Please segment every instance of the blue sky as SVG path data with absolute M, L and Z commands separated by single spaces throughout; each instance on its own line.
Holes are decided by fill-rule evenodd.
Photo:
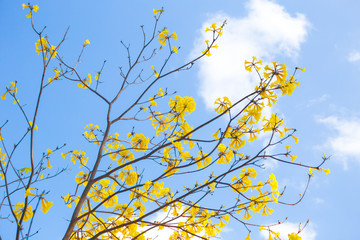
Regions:
M 360 31 L 358 27 L 360 3 L 354 0 L 340 1 L 331 0 L 273 1 L 269 0 L 225 1 L 221 3 L 217 1 L 152 1 L 137 0 L 132 3 L 116 1 L 31 1 L 39 6 L 39 10 L 34 19 L 38 26 L 47 26 L 45 32 L 53 42 L 59 42 L 68 26 L 71 26 L 60 54 L 70 61 L 74 61 L 85 40 L 89 39 L 91 43 L 86 49 L 80 69 L 84 73 L 99 70 L 104 60 L 108 60 L 102 78 L 107 81 L 100 87 L 110 95 L 119 73 L 118 67 L 126 64 L 126 54 L 119 41 L 130 43 L 132 49 L 138 48 L 142 38 L 140 24 L 149 32 L 153 24 L 153 9 L 164 7 L 165 11 L 160 24 L 177 33 L 179 40 L 175 43 L 181 47 L 177 57 L 171 64 L 176 67 L 201 51 L 206 37 L 204 29 L 213 22 L 221 22 L 226 19 L 228 23 L 213 55 L 201 61 L 190 71 L 175 74 L 158 86 L 177 90 L 179 94 L 193 96 L 197 102 L 196 119 L 200 120 L 202 116 L 213 116 L 212 105 L 216 96 L 226 95 L 234 99 L 252 90 L 256 79 L 243 69 L 243 62 L 254 55 L 266 62 L 277 60 L 286 63 L 289 70 L 295 67 L 305 67 L 307 72 L 297 75 L 301 86 L 289 97 L 282 97 L 272 111 L 282 116 L 289 127 L 296 127 L 300 142 L 292 148 L 298 157 L 297 162 L 316 164 L 321 161 L 322 152 L 332 156 L 324 168 L 330 168 L 331 175 L 316 174 L 303 201 L 295 207 L 276 206 L 274 215 L 261 221 L 269 223 L 289 217 L 288 221 L 278 229 L 286 236 L 288 231 L 296 230 L 298 223 L 310 219 L 310 224 L 302 233 L 303 240 L 342 239 L 354 239 L 357 235 L 358 216 L 360 211 L 352 202 L 360 197 L 356 181 L 360 171 L 360 110 L 358 103 L 360 60 Z M 26 110 L 31 112 L 41 69 L 41 60 L 35 52 L 34 43 L 37 39 L 21 7 L 22 1 L 3 1 L 0 10 L 0 41 L 2 73 L 0 79 L 0 96 L 11 81 L 18 81 L 20 102 L 27 103 Z M 71 83 L 65 82 L 49 87 L 44 104 L 39 113 L 38 132 L 39 146 L 37 154 L 65 143 L 69 146 L 86 147 L 81 134 L 85 125 L 91 122 L 101 124 L 104 105 L 80 89 L 71 87 Z M 52 190 L 48 197 L 55 202 L 54 208 L 46 215 L 39 217 L 38 222 L 52 222 L 38 226 L 41 230 L 36 239 L 60 239 L 70 213 L 59 197 L 67 194 L 66 184 L 73 182 L 74 173 L 67 173 L 49 182 L 57 191 Z M 287 198 L 290 202 L 296 199 L 306 183 L 307 171 L 303 169 L 291 169 L 275 163 L 270 163 L 264 173 L 275 172 L 281 186 L 287 186 Z M 22 115 L 13 106 L 11 101 L 0 101 L 0 126 L 6 119 L 10 120 L 2 134 L 8 136 L 9 141 L 15 141 L 22 132 L 17 126 L 23 123 Z M 232 221 L 220 236 L 222 240 L 242 239 L 248 234 L 244 227 Z M 5 229 L 10 226 L 3 221 L 0 225 L 0 233 L 3 239 L 9 239 Z M 59 157 L 53 164 L 56 169 L 70 164 Z M 255 230 L 252 239 L 268 239 Z

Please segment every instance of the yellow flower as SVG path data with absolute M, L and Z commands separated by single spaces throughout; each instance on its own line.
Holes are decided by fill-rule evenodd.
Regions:
M 84 47 L 90 44 L 90 42 L 87 38 L 86 40 L 83 44 L 83 48 Z
M 288 234 L 288 236 L 289 240 L 301 240 L 301 239 L 300 235 L 299 237 L 297 233 L 290 233 L 292 234 Z
M 312 176 L 313 176 L 313 173 L 311 173 L 315 170 L 317 170 L 317 168 L 309 168 L 309 170 L 308 174 Z
M 23 3 L 22 6 L 24 11 L 25 7 L 26 8 L 30 7 L 30 5 L 27 5 Z
M 48 158 L 47 162 L 47 166 L 45 167 L 51 169 L 52 168 L 52 164 L 51 166 L 50 162 Z
M 273 191 L 277 191 L 278 187 L 278 183 L 276 179 L 274 174 L 272 172 L 269 177 L 268 182 L 271 187 L 272 192 Z
M 264 69 L 265 69 L 264 77 L 267 79 L 268 79 L 272 76 L 276 76 L 277 82 L 278 82 L 282 85 L 283 85 L 282 83 L 286 80 L 287 74 L 287 72 L 285 64 L 278 64 L 276 60 L 275 62 L 271 62 L 273 63 L 273 69 L 266 65 Z
M 219 45 L 216 45 L 210 46 L 210 42 L 211 41 L 207 40 L 205 42 L 207 45 L 206 49 L 203 51 L 201 52 L 207 56 L 211 56 L 210 49 L 212 48 L 216 48 L 217 50 L 218 46 Z
M 76 175 L 75 180 L 79 185 L 82 184 L 85 186 L 87 185 L 88 173 L 86 172 L 81 171 Z
M 159 10 L 157 10 L 153 9 L 153 12 L 155 16 L 156 16 L 159 11 L 160 13 L 160 15 L 165 11 L 161 9 Z
M 217 162 L 217 164 L 229 163 L 233 157 L 233 152 L 229 149 L 223 144 L 220 144 L 217 149 L 219 152 L 218 154 L 219 158 Z M 225 151 L 228 150 L 228 152 Z
M 195 160 L 197 164 L 197 169 L 202 168 L 203 168 L 207 167 L 210 163 L 211 161 L 211 157 L 208 155 L 205 156 L 204 154 L 201 150 L 198 152 L 198 156 Z
M 30 129 L 32 127 L 33 123 L 34 122 L 30 121 L 29 122 Z M 36 124 L 33 129 L 36 130 L 38 130 L 38 126 Z
M 59 80 L 59 75 L 61 72 L 62 71 L 58 70 L 55 68 L 53 71 L 55 72 L 55 76 L 53 78 L 49 78 L 48 81 L 50 83 L 55 80 Z
M 53 151 L 51 149 L 47 149 L 47 156 L 49 156 Z
M 78 159 L 81 165 L 80 167 L 82 166 L 86 166 L 88 159 L 88 157 L 85 158 L 85 156 L 86 152 L 84 151 L 73 150 L 72 152 L 71 159 L 69 160 L 75 164 L 76 164 L 76 160 Z
M 5 161 L 6 153 L 2 153 L 1 151 L 1 147 L 0 150 L 0 162 L 5 166 L 7 162 Z
M 40 40 L 39 38 L 35 44 L 36 48 L 36 52 L 39 54 L 41 52 L 46 52 L 46 48 L 47 49 L 49 48 L 49 44 L 46 38 L 42 37 Z
M 23 202 L 16 203 L 14 211 L 16 218 L 20 219 L 24 209 L 25 205 Z M 23 220 L 26 221 L 33 217 L 33 213 L 32 206 L 30 205 L 28 205 L 25 211 L 25 212 Z
M 64 201 L 68 207 L 71 207 L 71 203 L 73 202 L 73 198 L 71 196 L 69 192 L 66 196 L 62 197 Z
M 178 52 L 178 48 L 175 46 L 172 47 L 173 52 L 177 53 Z
M 154 99 L 156 97 L 151 97 L 149 98 L 150 106 L 157 106 L 157 104 Z
M 160 76 L 159 75 L 159 73 L 154 69 L 153 65 L 149 68 L 153 69 L 155 76 L 156 77 Z
M 305 68 L 300 68 L 296 67 L 296 69 L 298 69 L 302 71 L 303 72 L 305 72 Z
M 39 8 L 37 5 L 30 5 L 22 4 L 23 10 L 26 8 L 30 8 L 30 12 L 26 15 L 27 18 L 31 18 L 32 16 L 32 12 L 34 12 L 32 11 L 37 12 Z
M 296 137 L 292 135 L 291 135 L 294 139 L 296 144 L 297 142 L 298 144 L 299 139 Z
M 152 181 L 148 180 L 147 180 L 144 185 L 143 187 L 145 190 L 146 191 L 150 190 L 149 189 L 152 185 Z
M 85 89 L 89 87 L 92 81 L 91 78 L 91 74 L 88 74 L 88 75 L 82 82 L 78 84 L 78 88 L 79 87 L 83 89 Z
M 232 105 L 229 99 L 225 96 L 221 101 L 221 98 L 218 98 L 215 102 L 214 104 L 219 106 L 215 108 L 215 112 L 219 114 L 223 113 L 224 112 L 232 106 Z
M 8 86 L 6 86 L 7 91 L 4 93 L 5 94 L 1 96 L 2 99 L 6 99 L 6 94 L 8 93 L 14 96 L 15 96 L 17 92 L 16 83 L 17 82 L 11 82 L 10 87 Z
M 53 203 L 54 202 L 48 202 L 45 198 L 41 197 L 41 203 L 42 207 L 41 211 L 44 213 L 47 213 L 50 208 L 52 207 Z
M 267 121 L 264 125 L 263 123 L 264 131 L 275 131 L 280 133 L 280 137 L 281 137 L 285 134 L 278 129 L 280 126 L 285 124 L 282 119 L 281 119 L 276 115 L 273 112 L 271 116 L 268 121 L 264 116 L 263 121 Z
M 222 26 L 218 27 L 217 28 L 217 23 L 212 23 L 209 29 L 208 26 L 205 31 L 206 32 L 210 31 L 215 32 L 216 32 L 221 36 L 223 32 L 223 28 Z
M 248 235 L 244 240 L 251 240 L 250 235 L 250 231 Z
M 175 119 L 172 118 L 171 120 L 179 120 L 183 122 L 185 121 L 184 117 L 192 113 L 196 108 L 196 104 L 195 100 L 191 97 L 186 96 L 182 97 L 176 94 L 175 99 L 171 98 L 170 99 L 168 103 L 169 107 L 170 107 L 174 114 L 174 117 Z
M 65 156 L 71 152 L 66 152 L 68 153 L 61 153 L 61 155 L 63 158 L 67 157 Z
M 214 134 L 213 132 L 212 137 L 214 137 L 214 140 L 219 140 L 219 135 L 220 129 L 218 129 Z
M 134 185 L 137 182 L 138 178 L 138 174 L 136 172 L 132 171 L 130 171 L 127 176 L 125 180 L 125 184 L 129 185 L 130 186 Z
M 257 58 L 254 56 L 251 58 L 253 59 L 252 62 L 250 62 L 246 60 L 245 61 L 245 70 L 249 71 L 250 72 L 252 71 L 252 67 L 254 67 L 256 70 L 257 71 L 261 70 L 260 69 L 260 67 L 256 65 L 262 65 L 262 61 L 261 60 L 257 61 L 256 62 Z
M 166 91 L 162 90 L 162 89 L 161 87 L 157 93 L 158 95 L 163 96 L 166 94 Z
M 169 34 L 169 30 L 165 29 L 161 32 L 160 32 L 158 37 L 160 44 L 162 44 L 164 47 L 166 44 L 166 40 L 171 39 L 169 38 L 174 38 L 172 39 L 177 40 L 177 35 L 174 31 L 170 36 Z
M 27 198 L 29 196 L 38 196 L 35 194 L 31 193 L 31 190 L 36 188 L 28 188 L 25 193 L 25 198 Z
M 131 139 L 131 143 L 134 150 L 139 151 L 145 151 L 148 147 L 149 139 L 144 136 L 143 134 L 139 134 L 135 133 Z

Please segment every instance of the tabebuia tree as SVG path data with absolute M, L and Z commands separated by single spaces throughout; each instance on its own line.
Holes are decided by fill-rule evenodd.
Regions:
M 68 186 L 68 194 L 56 197 L 72 210 L 72 216 L 53 215 L 52 225 L 65 220 L 68 225 L 62 236 L 49 236 L 48 239 L 147 239 L 150 232 L 156 230 L 160 236 L 164 228 L 172 231 L 170 239 L 210 239 L 219 235 L 229 221 L 237 221 L 247 235 L 246 240 L 251 239 L 251 230 L 267 231 L 270 239 L 279 239 L 279 233 L 271 229 L 281 221 L 270 225 L 250 221 L 253 215 L 266 216 L 274 213 L 272 206 L 287 203 L 281 200 L 285 190 L 279 187 L 275 174 L 265 174 L 263 170 L 265 161 L 274 160 L 290 166 L 309 169 L 308 185 L 314 170 L 330 172 L 320 166 L 329 158 L 324 155 L 318 165 L 311 166 L 298 163 L 290 145 L 298 142 L 295 129 L 285 123 L 276 113 L 264 114 L 264 109 L 270 109 L 277 101 L 279 95 L 291 95 L 299 85 L 295 73 L 306 70 L 296 67 L 290 75 L 285 64 L 274 62 L 263 67 L 262 62 L 255 57 L 245 60 L 245 69 L 258 77 L 258 82 L 253 91 L 232 101 L 227 96 L 220 96 L 214 103 L 214 112 L 206 119 L 194 119 L 189 116 L 197 109 L 194 97 L 177 95 L 174 89 L 157 87 L 166 79 L 177 73 L 188 70 L 202 58 L 209 57 L 217 47 L 216 43 L 226 29 L 226 23 L 214 23 L 204 29 L 209 35 L 197 57 L 177 67 L 169 66 L 169 62 L 176 57 L 180 49 L 177 45 L 177 34 L 171 29 L 159 27 L 164 10 L 153 10 L 154 20 L 151 31 L 142 30 L 141 48 L 135 51 L 125 44 L 127 65 L 120 68 L 118 77 L 121 84 L 113 87 L 115 94 L 102 91 L 100 83 L 107 82 L 102 76 L 105 64 L 90 73 L 79 70 L 83 53 L 91 43 L 88 39 L 84 41 L 79 55 L 67 62 L 60 49 L 70 33 L 65 32 L 60 42 L 56 42 L 34 23 L 35 15 L 39 8 L 35 5 L 23 4 L 23 8 L 37 38 L 34 50 L 39 55 L 42 74 L 38 80 L 29 76 L 29 80 L 38 85 L 38 92 L 33 93 L 34 105 L 29 109 L 21 100 L 21 82 L 10 82 L 1 86 L 1 105 L 6 101 L 13 101 L 13 109 L 22 113 L 22 122 L 16 127 L 22 131 L 15 142 L 5 114 L 1 116 L 0 129 L 0 157 L 1 221 L 12 221 L 12 227 L 1 233 L 1 237 L 14 236 L 18 239 L 36 239 L 38 229 L 33 229 L 36 215 L 51 214 L 55 199 L 51 199 L 49 192 L 57 191 L 45 183 L 56 176 L 59 180 L 66 172 L 76 172 L 73 184 Z M 82 135 L 86 144 L 46 147 L 37 145 L 39 110 L 46 99 L 51 98 L 47 93 L 49 87 L 55 88 L 65 81 L 72 82 L 71 87 L 86 91 L 94 96 L 104 109 L 98 114 L 104 114 L 102 122 L 94 122 L 90 118 Z M 52 162 L 62 157 L 71 167 L 56 170 L 52 169 Z M 299 231 L 287 235 L 292 240 L 302 239 L 299 235 L 305 225 L 299 227 Z M 247 149 L 249 144 L 256 147 L 257 151 Z M 14 154 L 27 148 L 26 154 Z M 226 206 L 221 202 L 226 194 Z M 44 153 L 40 155 L 34 149 L 39 149 Z M 54 128 L 58 125 L 53 121 Z

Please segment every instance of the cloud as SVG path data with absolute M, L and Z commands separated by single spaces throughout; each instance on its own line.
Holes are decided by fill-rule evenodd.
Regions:
M 357 160 L 360 164 L 360 137 L 360 118 L 341 118 L 337 116 L 331 116 L 326 118 L 322 118 L 318 120 L 320 123 L 324 123 L 326 126 L 332 130 L 333 134 L 329 136 L 325 143 L 322 147 L 330 148 L 334 155 L 338 158 L 342 160 L 346 169 L 347 165 L 346 162 L 348 159 Z
M 299 229 L 299 225 L 294 223 L 289 222 L 285 222 L 285 223 L 273 227 L 270 229 L 274 231 L 280 233 L 280 239 L 288 239 L 288 234 L 290 234 L 294 232 L 297 233 Z M 299 234 L 300 235 L 302 240 L 315 240 L 317 234 L 316 233 L 311 224 L 308 224 L 304 230 Z M 260 231 L 262 238 L 267 240 L 269 235 L 267 231 Z
M 360 60 L 360 52 L 358 51 L 351 51 L 353 52 L 349 53 L 348 57 L 348 61 L 351 62 L 355 62 Z
M 279 56 L 286 56 L 294 58 L 299 54 L 301 44 L 305 41 L 310 25 L 308 21 L 304 15 L 298 13 L 293 16 L 286 11 L 283 6 L 269 0 L 249 0 L 246 5 L 248 12 L 247 16 L 238 18 L 219 13 L 205 22 L 201 31 L 201 36 L 197 39 L 193 50 L 193 54 L 201 52 L 206 46 L 204 40 L 212 38 L 208 31 L 206 34 L 203 30 L 214 22 L 222 23 L 226 19 L 228 24 L 225 26 L 223 35 L 219 38 L 218 49 L 212 49 L 213 56 L 202 58 L 199 64 L 199 70 L 198 74 L 201 82 L 199 91 L 208 108 L 213 108 L 213 103 L 217 97 L 227 96 L 233 101 L 237 100 L 252 92 L 258 81 L 256 74 L 252 74 L 244 71 L 244 59 L 250 60 L 252 56 L 256 56 L 266 62 L 274 60 Z
M 311 105 L 320 103 L 324 102 L 329 99 L 329 95 L 325 94 L 323 94 L 323 95 L 317 98 L 316 98 L 309 100 L 308 105 L 307 103 L 307 107 L 311 106 Z
M 326 201 L 324 199 L 320 198 L 315 198 L 314 201 L 316 204 L 322 204 Z

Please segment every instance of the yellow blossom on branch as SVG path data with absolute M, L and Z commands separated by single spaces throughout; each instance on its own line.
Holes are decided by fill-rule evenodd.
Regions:
M 139 134 L 135 133 L 131 139 L 131 143 L 134 150 L 139 151 L 145 151 L 148 147 L 149 139 L 144 136 L 143 134 Z
M 163 14 L 164 10 L 163 9 L 157 10 L 153 9 L 153 12 L 155 16 L 159 13 L 161 14 L 159 15 Z
M 41 210 L 43 213 L 47 213 L 52 206 L 53 204 L 53 202 L 51 202 L 47 201 L 44 197 L 41 197 L 41 206 L 42 206 Z
M 219 114 L 223 113 L 224 112 L 229 109 L 232 105 L 228 97 L 224 96 L 226 97 L 216 99 L 215 103 L 213 104 L 218 105 L 215 109 L 215 112 Z
M 17 219 L 20 219 L 23 213 L 25 205 L 23 202 L 20 202 L 15 205 L 15 207 L 14 212 Z M 26 221 L 27 221 L 33 217 L 33 210 L 31 205 L 28 205 L 25 211 L 24 217 L 23 220 Z
M 54 69 L 55 75 L 53 78 L 49 78 L 48 81 L 50 83 L 55 80 L 59 80 L 59 75 L 61 72 L 62 71 L 58 70 L 56 68 Z
M 78 84 L 78 87 L 84 89 L 88 88 L 91 84 L 92 80 L 91 79 L 91 74 L 88 74 L 88 76 Z
M 248 235 L 244 240 L 251 240 L 250 235 L 250 231 Z
M 159 75 L 159 73 L 155 70 L 153 66 L 149 67 L 154 71 L 155 77 L 158 77 Z
M 6 91 L 1 97 L 2 99 L 6 99 L 7 92 L 8 93 L 14 96 L 15 96 L 17 92 L 16 82 L 12 82 L 11 81 L 10 86 L 6 86 Z
M 86 40 L 83 44 L 83 47 L 85 47 L 90 44 L 90 42 L 87 38 Z
M 31 190 L 36 188 L 28 188 L 25 193 L 25 198 L 27 198 L 29 196 L 38 196 L 35 194 L 31 193 Z
M 285 64 L 278 64 L 276 60 L 275 62 L 272 62 L 273 66 L 273 68 L 270 68 L 269 65 L 266 65 L 264 69 L 267 72 L 264 72 L 264 76 L 267 80 L 268 79 L 273 76 L 275 76 L 277 81 L 281 84 L 286 80 L 287 74 L 287 66 L 286 68 Z
M 251 58 L 253 59 L 252 62 L 250 62 L 246 60 L 245 61 L 245 70 L 249 71 L 250 72 L 251 72 L 253 67 L 257 70 L 255 71 L 259 71 L 260 69 L 261 68 L 257 65 L 262 65 L 262 61 L 261 60 L 257 61 L 256 62 L 257 58 L 254 56 Z
M 26 8 L 29 8 L 30 10 L 30 12 L 25 16 L 28 18 L 32 18 L 32 14 L 33 10 L 35 12 L 37 12 L 39 8 L 38 5 L 30 5 L 22 4 L 23 10 Z
M 288 234 L 288 236 L 289 240 L 301 240 L 301 237 L 296 233 L 290 233 L 292 234 Z
M 203 51 L 201 52 L 207 56 L 211 56 L 211 54 L 210 49 L 212 48 L 216 48 L 217 50 L 218 46 L 219 45 L 214 44 L 216 45 L 210 45 L 210 41 L 208 40 L 205 41 L 205 42 L 207 45 L 206 49 Z
M 220 144 L 217 149 L 219 151 L 218 155 L 219 159 L 218 158 L 217 164 L 221 164 L 226 163 L 226 164 L 230 162 L 234 155 L 232 151 L 223 144 Z
M 158 37 L 160 44 L 162 44 L 164 46 L 166 45 L 166 41 L 170 39 L 171 38 L 175 40 L 177 40 L 177 35 L 174 31 L 170 36 L 169 34 L 169 30 L 165 29 L 164 30 L 160 32 Z
M 205 31 L 206 32 L 211 31 L 215 33 L 215 32 L 219 34 L 221 36 L 223 32 L 223 26 L 218 27 L 217 24 L 218 23 L 212 23 L 211 26 L 206 28 Z

